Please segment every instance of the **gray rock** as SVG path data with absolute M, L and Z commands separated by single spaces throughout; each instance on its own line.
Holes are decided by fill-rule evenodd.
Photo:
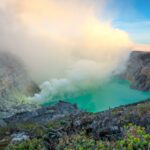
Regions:
M 4 120 L 0 119 L 0 127 L 4 127 L 7 126 L 6 122 Z
M 127 68 L 123 75 L 122 75 L 124 79 L 126 79 L 130 81 L 131 83 L 131 87 L 142 91 L 150 91 L 150 52 L 143 52 L 137 51 L 133 51 L 130 56 L 128 63 Z
M 11 143 L 15 144 L 29 139 L 29 136 L 24 132 L 20 132 L 22 133 L 16 133 L 11 135 L 12 141 L 11 139 Z
M 25 67 L 20 60 L 16 57 L 10 54 L 6 53 L 0 52 L 0 118 L 3 118 L 8 117 L 12 115 L 20 110 L 22 112 L 24 108 L 26 111 L 27 107 L 23 108 L 24 104 L 21 108 L 21 105 L 26 103 L 26 99 L 28 96 L 32 96 L 34 93 L 39 92 L 39 89 L 37 85 L 33 81 L 28 74 Z M 20 107 L 15 107 L 18 106 Z
M 53 106 L 43 107 L 40 108 L 33 111 L 19 112 L 21 113 L 13 114 L 15 115 L 4 119 L 8 124 L 14 124 L 22 122 L 32 122 L 40 124 L 45 124 L 50 121 L 56 120 L 62 118 L 66 117 L 64 116 L 68 116 L 72 115 L 72 116 L 76 115 L 81 112 L 76 106 L 66 102 L 60 101 L 58 103 Z

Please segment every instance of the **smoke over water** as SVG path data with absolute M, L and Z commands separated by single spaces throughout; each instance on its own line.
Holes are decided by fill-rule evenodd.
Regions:
M 24 61 L 34 80 L 41 84 L 41 93 L 35 95 L 35 97 L 30 99 L 38 101 L 65 98 L 70 96 L 68 95 L 75 95 L 97 87 L 110 77 L 120 72 L 124 69 L 124 65 L 127 59 L 132 42 L 129 39 L 127 33 L 118 29 L 113 28 L 110 21 L 104 19 L 105 14 L 103 8 L 106 5 L 104 1 L 95 1 L 89 0 L 85 1 L 75 0 L 22 0 L 24 1 L 16 0 L 1 0 L 0 5 L 0 31 L 1 35 L 0 40 L 0 46 L 2 50 L 10 51 L 20 57 Z

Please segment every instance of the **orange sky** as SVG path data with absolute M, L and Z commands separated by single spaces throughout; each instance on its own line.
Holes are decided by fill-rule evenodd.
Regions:
M 150 51 L 150 45 L 148 44 L 136 44 L 133 48 L 133 50 L 146 51 Z

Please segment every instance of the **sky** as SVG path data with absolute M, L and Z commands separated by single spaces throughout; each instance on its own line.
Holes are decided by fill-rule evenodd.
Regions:
M 117 75 L 124 71 L 129 54 L 133 49 L 133 45 L 135 45 L 135 50 L 146 50 L 150 51 L 150 39 L 149 35 L 150 31 L 150 17 L 148 0 L 69 0 L 0 0 L 0 51 L 5 51 L 13 53 L 23 61 L 28 71 L 36 82 L 41 85 L 41 92 L 35 99 L 43 100 L 43 95 L 45 100 L 49 98 L 49 94 L 53 97 L 57 96 L 58 93 L 64 95 L 68 93 L 83 91 L 96 88 L 99 84 L 103 84 L 104 81 L 109 80 L 112 75 Z
M 92 81 L 101 78 L 111 75 L 114 70 L 120 71 L 120 64 L 125 63 L 130 50 L 133 50 L 131 44 L 135 45 L 135 50 L 150 50 L 150 39 L 149 35 L 150 31 L 149 22 L 150 17 L 148 0 L 79 0 L 4 0 L 0 0 L 0 50 L 9 51 L 22 59 L 34 78 L 37 78 L 37 81 L 41 82 L 48 78 L 71 78 L 68 83 L 76 83 L 76 80 L 82 80 L 84 85 L 88 84 L 84 81 Z M 77 72 L 81 72 L 80 76 Z M 73 74 L 77 74 L 76 78 Z
M 97 17 L 98 15 L 100 19 L 103 16 L 103 18 L 106 22 L 106 18 L 107 20 L 111 20 L 111 23 L 114 28 L 118 28 L 122 30 L 127 32 L 132 41 L 136 43 L 136 45 L 140 45 L 139 47 L 148 48 L 148 44 L 150 48 L 150 35 L 149 37 L 150 29 L 150 0 L 81 0 L 83 1 L 76 0 L 81 6 L 84 2 L 84 5 L 91 3 L 92 6 L 95 2 L 95 6 L 96 6 L 94 9 L 97 7 L 96 13 L 97 11 Z M 16 1 L 20 2 L 17 0 L 0 0 L 3 2 L 0 2 L 0 6 L 6 4 L 7 1 Z M 56 0 L 63 4 L 69 1 L 73 3 L 74 0 L 65 0 L 67 1 L 61 0 Z M 101 10 L 103 9 L 104 11 L 103 15 L 101 15 L 102 14 Z M 31 2 L 28 3 L 32 4 L 32 0 Z M 48 0 L 46 1 L 50 1 L 52 0 Z M 80 12 L 80 14 L 82 13 L 84 12 Z M 33 5 L 37 5 L 35 4 L 33 4 Z M 28 0 L 23 0 L 26 1 Z M 146 47 L 145 46 L 146 43 Z
M 150 44 L 150 5 L 150 1 L 148 0 L 107 0 L 109 1 L 108 3 L 107 10 L 111 10 L 111 11 L 114 16 L 113 22 L 113 26 L 124 30 L 127 32 L 133 41 L 139 44 Z

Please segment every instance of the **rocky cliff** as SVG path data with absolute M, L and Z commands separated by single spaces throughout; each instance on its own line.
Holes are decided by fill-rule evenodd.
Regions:
M 27 96 L 33 95 L 34 93 L 39 91 L 39 89 L 38 87 L 32 80 L 25 69 L 25 68 L 20 60 L 16 57 L 11 54 L 0 52 L 0 119 L 2 116 L 6 116 L 16 111 L 16 112 L 20 109 L 26 108 L 22 105 L 25 101 Z M 21 105 L 20 108 L 16 106 Z
M 124 74 L 123 75 L 124 78 L 130 81 L 131 81 L 131 87 L 139 90 L 146 91 L 150 91 L 150 52 L 134 51 L 133 51 L 130 56 L 127 66 L 127 68 Z

